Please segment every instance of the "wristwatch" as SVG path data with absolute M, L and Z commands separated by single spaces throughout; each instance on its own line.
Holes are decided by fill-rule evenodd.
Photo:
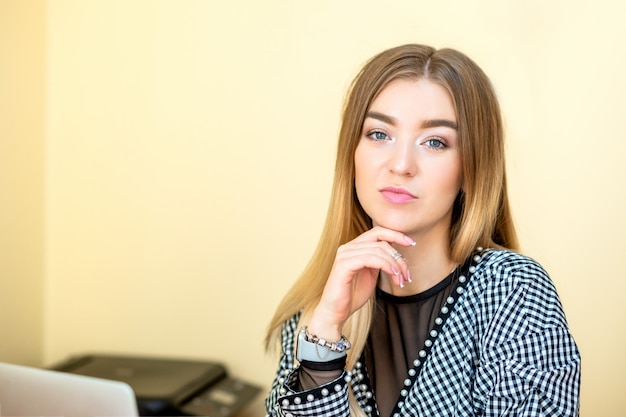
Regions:
M 300 361 L 305 360 L 315 362 L 326 362 L 341 358 L 345 356 L 347 351 L 351 346 L 349 342 L 342 336 L 338 342 L 329 342 L 322 338 L 307 334 L 306 326 L 299 331 L 296 355 L 296 358 Z

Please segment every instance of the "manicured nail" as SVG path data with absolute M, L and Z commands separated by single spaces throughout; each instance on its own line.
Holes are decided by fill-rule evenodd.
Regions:
M 392 264 L 391 269 L 394 274 L 395 275 L 399 275 L 400 273 Z
M 402 276 L 400 279 L 400 288 L 404 288 L 404 280 Z
M 410 283 L 414 282 L 412 280 L 412 276 L 410 270 L 407 270 L 406 277 L 407 277 L 407 281 Z
M 416 244 L 416 243 L 413 239 L 408 236 L 404 236 L 404 239 L 413 246 L 417 245 Z

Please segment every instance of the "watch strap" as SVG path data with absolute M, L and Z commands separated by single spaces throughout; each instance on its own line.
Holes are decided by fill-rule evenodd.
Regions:
M 346 352 L 336 352 L 325 346 L 306 340 L 305 331 L 299 331 L 296 355 L 297 361 L 325 362 L 328 362 L 342 358 L 346 356 Z

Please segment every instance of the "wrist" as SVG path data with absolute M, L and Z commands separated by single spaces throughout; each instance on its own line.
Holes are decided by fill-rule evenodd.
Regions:
M 328 340 L 339 340 L 342 336 L 342 324 L 337 323 L 319 318 L 324 316 L 320 314 L 317 309 L 316 309 L 306 327 L 309 333 L 316 335 L 321 338 Z

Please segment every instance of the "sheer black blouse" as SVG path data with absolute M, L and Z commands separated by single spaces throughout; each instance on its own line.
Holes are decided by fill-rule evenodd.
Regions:
M 403 297 L 395 296 L 378 289 L 376 291 L 376 303 L 372 324 L 364 352 L 364 358 L 380 415 L 385 416 L 390 415 L 396 403 L 408 370 L 422 347 L 444 303 L 456 286 L 460 268 L 457 268 L 444 279 L 433 287 L 421 293 Z M 297 390 L 308 390 L 332 381 L 341 375 L 343 368 L 330 370 L 315 369 L 302 365 L 299 374 Z

